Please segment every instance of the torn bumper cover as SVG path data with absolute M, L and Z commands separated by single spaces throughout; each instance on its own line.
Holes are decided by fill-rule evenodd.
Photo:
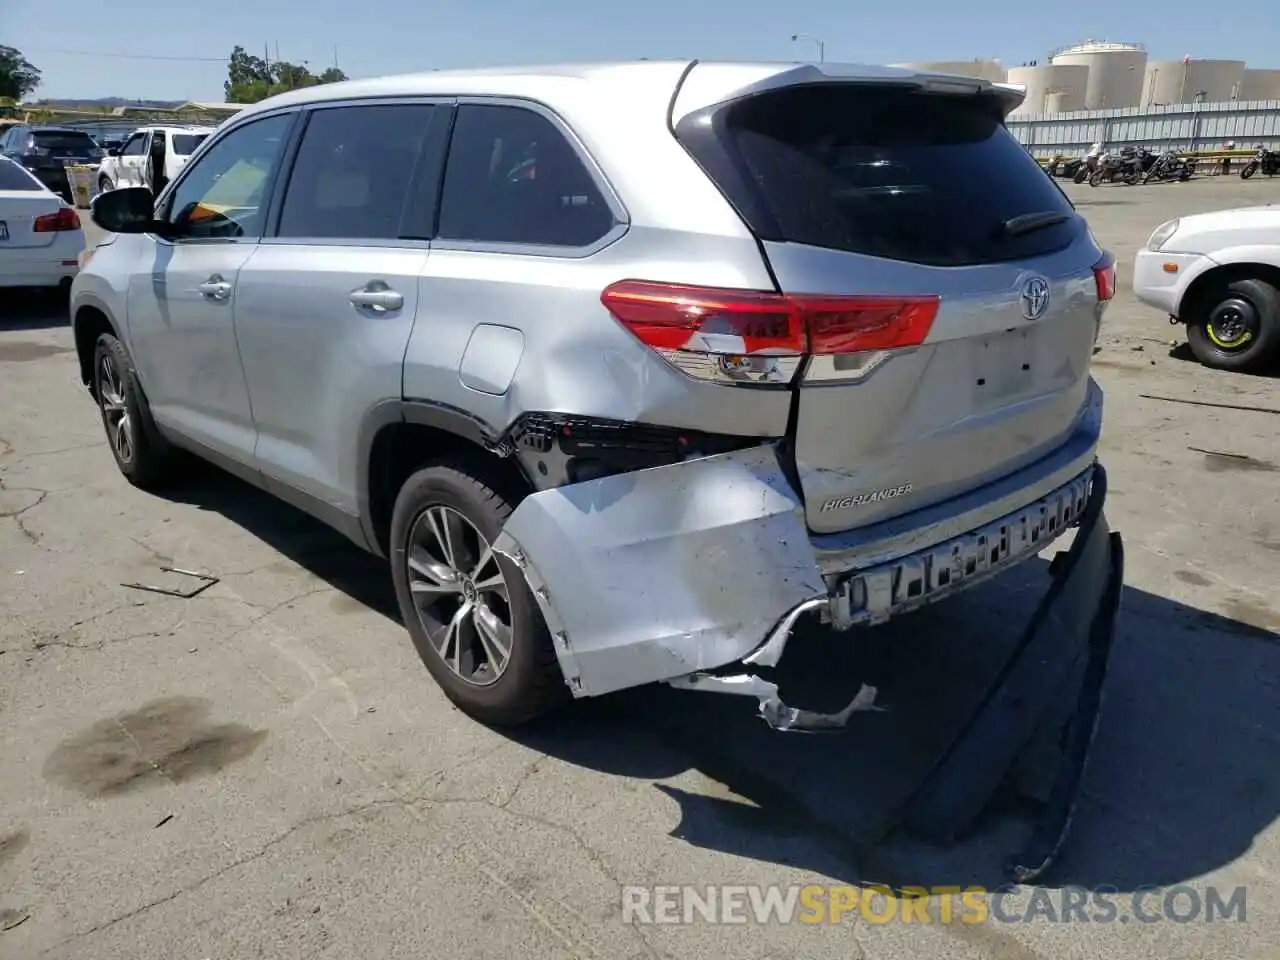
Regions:
M 1097 465 L 1089 499 L 1071 547 L 1052 561 L 1050 585 L 1013 650 L 968 721 L 958 726 L 956 735 L 895 819 L 885 824 L 884 834 L 901 825 L 932 840 L 950 841 L 967 831 L 1002 784 L 1033 751 L 1048 752 L 1052 758 L 1047 793 L 1029 845 L 1008 861 L 1009 874 L 1017 883 L 1030 883 L 1051 865 L 1066 838 L 1097 727 L 1123 584 L 1123 546 L 1120 534 L 1110 531 L 1103 510 L 1107 488 L 1106 471 Z
M 729 683 L 706 672 L 734 665 L 777 666 L 796 621 L 812 612 L 838 629 L 879 622 L 972 586 L 1038 553 L 1083 516 L 1096 466 L 1087 461 L 1058 480 L 1033 502 L 1002 516 L 988 512 L 982 525 L 935 543 L 929 536 L 931 520 L 920 532 L 927 547 L 867 566 L 848 559 L 850 569 L 827 569 L 805 526 L 803 504 L 791 488 L 771 445 L 557 487 L 528 496 L 511 515 L 494 546 L 520 566 L 549 625 L 564 678 L 576 696 L 595 696 L 663 680 L 687 688 L 756 695 L 766 721 L 793 715 L 770 705 L 777 695 L 762 683 Z M 878 544 L 870 543 L 860 553 L 877 558 Z M 803 715 L 782 727 L 803 728 Z
M 577 696 L 593 696 L 737 663 L 753 653 L 787 615 L 809 600 L 826 601 L 828 588 L 817 565 L 803 519 L 803 509 L 780 468 L 772 445 L 550 489 L 527 497 L 511 515 L 493 546 L 521 567 L 547 621 L 567 683 Z
M 821 714 L 784 705 L 774 684 L 750 674 L 718 675 L 708 672 L 736 664 L 777 665 L 796 619 L 814 612 L 842 627 L 852 624 L 847 602 L 848 573 L 824 579 L 804 525 L 803 511 L 769 446 L 596 480 L 537 493 L 520 503 L 494 546 L 520 565 L 546 618 L 566 680 L 576 696 L 593 696 L 661 680 L 681 688 L 754 696 L 764 719 L 778 730 L 842 728 L 856 711 L 875 709 L 876 689 L 864 685 L 843 712 Z M 1026 883 L 1049 867 L 1066 835 L 1097 724 L 1123 579 L 1123 544 L 1104 519 L 1107 473 L 1098 463 L 1028 507 L 929 550 L 931 558 L 947 553 L 964 583 L 924 581 L 924 595 L 912 600 L 915 555 L 898 561 L 892 610 L 908 609 L 990 576 L 1039 552 L 1070 526 L 1079 526 L 1070 547 L 1053 560 L 1048 591 L 979 704 L 905 805 L 883 826 L 883 835 L 901 826 L 931 839 L 950 840 L 966 831 L 1009 776 L 1047 741 L 1053 746 L 1043 810 L 1030 845 L 1009 862 L 1013 878 Z M 871 583 L 880 567 L 854 574 Z M 978 557 L 977 570 L 968 570 L 970 556 Z

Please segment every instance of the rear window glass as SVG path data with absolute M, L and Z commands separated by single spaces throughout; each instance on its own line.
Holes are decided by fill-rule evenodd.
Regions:
M 41 131 L 37 130 L 32 133 L 35 145 L 43 149 L 73 151 L 85 154 L 92 150 L 96 149 L 97 145 L 88 134 L 72 131 Z
M 40 185 L 21 168 L 9 161 L 0 158 L 0 191 L 38 191 L 42 189 Z
M 172 148 L 174 153 L 181 156 L 188 156 L 194 153 L 197 147 L 207 138 L 208 134 L 172 134 Z
M 839 87 L 832 85 L 787 90 L 754 97 L 733 108 L 726 127 L 749 176 L 785 240 L 897 260 L 947 266 L 1016 259 L 1049 253 L 1069 245 L 1081 229 L 1077 220 L 1011 236 L 1001 228 L 1006 220 L 1033 212 L 1073 212 L 1070 202 L 1002 123 L 996 99 L 986 96 L 964 98 L 902 90 Z

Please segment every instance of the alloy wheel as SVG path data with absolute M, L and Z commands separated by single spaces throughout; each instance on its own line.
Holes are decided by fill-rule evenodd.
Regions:
M 133 423 L 125 398 L 122 378 L 115 360 L 110 353 L 103 353 L 98 362 L 98 391 L 99 403 L 109 441 L 122 464 L 131 462 L 134 454 Z
M 460 512 L 450 507 L 437 504 L 425 508 L 411 526 L 406 554 L 408 581 L 414 608 L 435 652 L 452 672 L 467 683 L 478 686 L 490 686 L 505 672 L 512 652 L 512 621 L 509 592 L 495 552 L 483 534 Z

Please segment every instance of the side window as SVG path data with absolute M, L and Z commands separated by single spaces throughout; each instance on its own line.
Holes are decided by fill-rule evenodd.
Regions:
M 438 236 L 442 239 L 579 247 L 600 239 L 614 225 L 614 216 L 580 158 L 563 134 L 546 117 L 525 108 L 466 104 L 458 109 L 448 158 L 441 201 Z
M 123 146 L 120 152 L 122 156 L 142 156 L 144 153 L 146 133 L 139 132 L 132 135 Z
M 400 225 L 413 182 L 414 172 L 436 108 L 426 104 L 394 104 L 316 109 L 312 114 L 302 138 L 284 196 L 277 235 L 284 238 L 394 239 L 400 236 Z
M 256 237 L 261 235 L 264 193 L 275 172 L 293 116 L 289 114 L 279 114 L 242 125 L 220 139 L 191 166 L 168 198 L 166 218 L 173 224 L 178 235 L 184 238 L 225 238 Z

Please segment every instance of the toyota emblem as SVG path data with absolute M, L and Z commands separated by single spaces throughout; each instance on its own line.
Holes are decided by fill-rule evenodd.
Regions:
M 1049 282 L 1041 277 L 1033 277 L 1024 282 L 1020 296 L 1023 316 L 1028 320 L 1032 321 L 1037 320 L 1043 316 L 1049 304 L 1050 292 Z

